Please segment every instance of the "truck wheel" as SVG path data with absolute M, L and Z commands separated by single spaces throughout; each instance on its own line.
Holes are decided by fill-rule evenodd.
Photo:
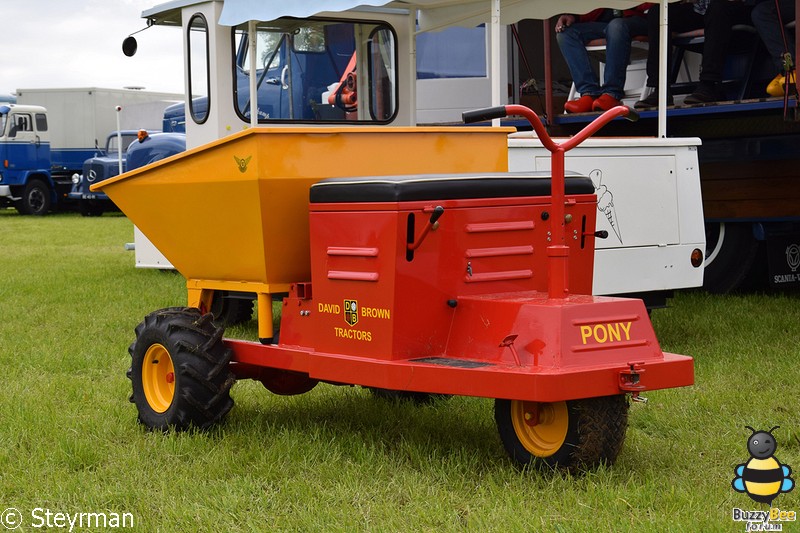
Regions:
M 215 323 L 223 327 L 229 326 L 246 322 L 252 319 L 254 304 L 254 299 L 234 297 L 230 296 L 227 291 L 215 291 L 212 301 L 210 311 L 214 316 Z
M 129 372 L 133 390 L 132 401 L 137 405 L 139 421 L 150 429 L 166 430 L 170 428 L 184 430 L 191 427 L 205 429 L 222 419 L 232 409 L 233 403 L 229 393 L 235 379 L 229 369 L 232 353 L 222 340 L 223 329 L 212 324 L 211 314 L 203 315 L 195 308 L 167 308 L 149 314 L 136 328 L 136 341 L 129 347 L 132 363 Z
M 624 395 L 548 403 L 495 399 L 495 417 L 500 437 L 509 456 L 520 466 L 530 465 L 544 469 L 556 467 L 571 470 L 594 468 L 602 463 L 613 464 L 622 448 L 627 427 L 628 402 Z
M 46 183 L 39 179 L 30 179 L 26 185 L 22 197 L 19 201 L 17 208 L 20 213 L 29 215 L 40 216 L 47 214 L 51 206 L 51 194 L 50 189 Z
M 758 250 L 758 242 L 753 235 L 751 223 L 730 223 L 721 222 L 705 224 L 706 240 L 706 260 L 704 274 L 703 288 L 709 292 L 717 294 L 726 294 L 739 288 L 746 279 L 755 261 Z

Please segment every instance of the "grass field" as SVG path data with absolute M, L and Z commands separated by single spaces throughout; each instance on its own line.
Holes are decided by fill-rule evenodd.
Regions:
M 237 382 L 232 392 L 236 405 L 224 424 L 207 433 L 153 434 L 138 425 L 126 373 L 134 328 L 152 309 L 185 304 L 184 280 L 177 274 L 133 269 L 133 253 L 123 251 L 123 243 L 132 240 L 132 225 L 119 214 L 90 219 L 67 213 L 41 218 L 21 217 L 11 210 L 0 210 L 0 362 L 4 376 L 0 401 L 0 510 L 15 507 L 21 514 L 21 531 L 36 531 L 47 510 L 53 513 L 131 513 L 135 531 L 623 531 L 744 531 L 745 523 L 732 521 L 732 509 L 766 509 L 731 489 L 735 466 L 748 460 L 746 424 L 762 430 L 778 425 L 776 456 L 800 475 L 800 298 L 799 294 L 711 296 L 699 291 L 678 293 L 667 310 L 654 311 L 653 319 L 663 350 L 695 356 L 696 380 L 694 387 L 648 393 L 649 404 L 632 404 L 625 447 L 616 464 L 580 475 L 516 470 L 505 454 L 494 426 L 491 399 L 456 398 L 421 407 L 376 399 L 363 389 L 321 385 L 303 396 L 276 397 L 254 382 Z M 800 512 L 800 489 L 779 496 L 772 506 Z M 800 531 L 800 523 L 784 523 L 784 531 Z

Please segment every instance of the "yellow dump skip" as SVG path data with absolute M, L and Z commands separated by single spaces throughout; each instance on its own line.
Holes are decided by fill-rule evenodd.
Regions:
M 202 286 L 206 281 L 243 283 L 241 290 L 263 293 L 285 292 L 290 283 L 310 280 L 308 208 L 308 190 L 314 182 L 330 177 L 432 173 L 489 172 L 507 171 L 507 136 L 512 130 L 508 128 L 416 128 L 356 127 L 352 128 L 260 128 L 250 129 L 94 185 L 91 190 L 105 192 L 188 281 L 195 280 Z

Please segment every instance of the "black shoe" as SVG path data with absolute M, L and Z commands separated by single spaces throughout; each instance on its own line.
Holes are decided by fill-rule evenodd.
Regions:
M 635 109 L 644 109 L 648 108 L 657 107 L 658 105 L 659 96 L 657 91 L 653 91 L 644 99 L 636 102 L 634 106 Z M 668 93 L 667 98 L 667 105 L 669 106 L 674 105 L 674 101 L 672 95 Z
M 712 103 L 719 101 L 721 98 L 720 92 L 716 84 L 707 82 L 700 82 L 694 92 L 685 98 L 683 103 L 690 105 Z

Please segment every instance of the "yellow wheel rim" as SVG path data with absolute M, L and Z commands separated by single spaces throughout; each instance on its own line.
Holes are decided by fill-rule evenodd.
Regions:
M 533 455 L 539 457 L 548 457 L 556 453 L 565 442 L 568 430 L 569 418 L 566 402 L 547 403 L 513 400 L 511 404 L 511 419 L 516 434 L 521 444 Z
M 175 380 L 173 362 L 168 351 L 163 345 L 157 343 L 150 346 L 145 354 L 142 366 L 142 383 L 145 396 L 148 403 L 153 410 L 158 413 L 164 413 L 170 406 L 174 398 Z

